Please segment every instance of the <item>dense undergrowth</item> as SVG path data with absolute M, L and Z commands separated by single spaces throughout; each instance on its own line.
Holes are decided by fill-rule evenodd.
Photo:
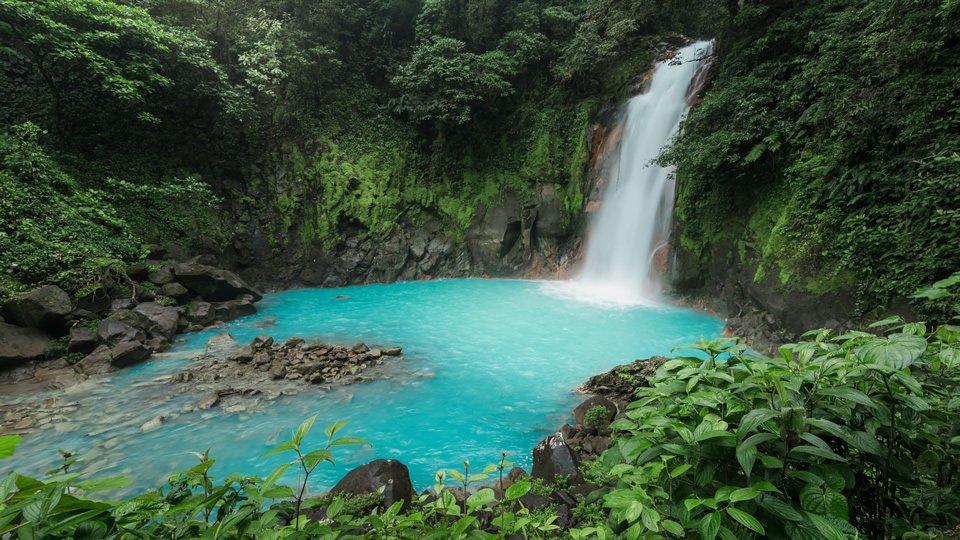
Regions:
M 740 244 L 741 253 L 758 266 L 756 280 L 772 274 L 790 287 L 817 292 L 844 290 L 855 292 L 859 316 L 885 305 L 891 298 L 910 294 L 919 285 L 947 277 L 960 263 L 960 152 L 960 10 L 955 2 L 887 0 L 745 2 L 719 41 L 718 63 L 703 103 L 691 113 L 665 161 L 677 164 L 679 182 L 677 211 L 684 221 L 681 243 L 693 249 L 707 264 L 724 238 Z M 946 305 L 924 304 L 922 318 L 944 321 L 951 313 Z
M 327 445 L 311 452 L 300 446 L 316 417 L 305 421 L 288 440 L 263 455 L 288 451 L 293 458 L 264 479 L 235 473 L 218 480 L 210 475 L 215 459 L 203 452 L 196 467 L 173 474 L 165 487 L 125 500 L 93 500 L 85 494 L 128 485 L 128 479 L 86 479 L 68 470 L 77 459 L 67 454 L 63 465 L 37 481 L 11 472 L 0 482 L 0 533 L 19 538 L 501 538 L 517 533 L 527 538 L 775 538 L 941 538 L 956 526 L 960 503 L 956 480 L 960 453 L 960 326 L 910 323 L 894 317 L 870 325 L 875 333 L 852 331 L 837 335 L 824 329 L 807 332 L 808 340 L 780 348 L 780 356 L 769 360 L 748 354 L 735 337 L 692 344 L 698 355 L 677 357 L 663 365 L 649 381 L 634 381 L 637 399 L 612 426 L 614 445 L 596 461 L 587 463 L 582 473 L 598 488 L 577 501 L 578 528 L 560 529 L 550 508 L 531 513 L 517 500 L 539 485 L 521 480 L 500 493 L 486 486 L 459 503 L 442 485 L 448 478 L 465 489 L 495 473 L 500 482 L 509 463 L 505 458 L 472 475 L 470 469 L 439 471 L 436 485 L 404 510 L 402 501 L 378 509 L 376 497 L 357 499 L 340 495 L 306 498 L 310 475 L 315 468 L 334 461 L 333 447 L 369 443 L 353 437 L 333 438 L 346 424 L 340 421 L 326 428 Z M 960 272 L 918 294 L 955 302 Z M 11 456 L 20 437 L 0 437 L 0 458 Z M 292 467 L 299 469 L 299 484 L 291 488 L 276 483 Z M 545 492 L 566 487 L 561 479 Z M 302 512 L 317 509 L 313 520 Z

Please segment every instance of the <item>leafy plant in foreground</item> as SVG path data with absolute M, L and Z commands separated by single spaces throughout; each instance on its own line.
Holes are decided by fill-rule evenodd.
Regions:
M 678 357 L 662 366 L 648 388 L 640 388 L 626 419 L 616 421 L 611 427 L 626 432 L 601 459 L 605 468 L 617 478 L 615 489 L 605 496 L 605 506 L 612 510 L 609 531 L 635 538 L 652 532 L 681 538 L 694 531 L 703 539 L 761 536 L 800 538 L 890 538 L 956 524 L 948 520 L 960 510 L 960 500 L 952 482 L 960 461 L 960 437 L 954 436 L 960 417 L 960 361 L 960 327 L 943 325 L 928 333 L 924 325 L 891 318 L 872 325 L 885 331 L 884 337 L 858 331 L 833 336 L 827 329 L 807 333 L 813 340 L 780 348 L 781 357 L 770 361 L 747 354 L 738 339 L 723 338 L 694 345 L 708 358 Z

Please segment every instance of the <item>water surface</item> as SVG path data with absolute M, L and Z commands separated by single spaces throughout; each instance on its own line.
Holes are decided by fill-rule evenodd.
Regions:
M 93 456 L 81 465 L 97 477 L 123 475 L 134 480 L 127 494 L 160 486 L 169 473 L 197 463 L 187 451 L 202 451 L 212 444 L 217 463 L 211 472 L 220 478 L 234 471 L 264 476 L 291 456 L 279 453 L 259 460 L 256 456 L 289 437 L 289 432 L 310 415 L 319 415 L 307 447 L 322 445 L 322 428 L 335 421 L 351 421 L 340 435 L 366 438 L 374 447 L 337 447 L 337 466 L 322 465 L 311 481 L 311 492 L 326 491 L 351 468 L 377 458 L 397 458 L 409 466 L 416 489 L 426 489 L 438 468 L 458 468 L 465 459 L 478 469 L 499 459 L 501 450 L 511 453 L 516 464 L 530 470 L 532 446 L 573 418 L 569 412 L 585 397 L 571 391 L 590 376 L 636 359 L 669 354 L 671 347 L 721 335 L 722 321 L 704 313 L 672 306 L 585 303 L 562 291 L 556 283 L 500 280 L 439 280 L 329 289 L 306 289 L 266 295 L 258 304 L 259 314 L 211 330 L 184 336 L 187 340 L 162 356 L 101 381 L 57 393 L 57 397 L 79 401 L 77 421 L 62 423 L 56 430 L 26 436 L 15 457 L 0 462 L 0 467 L 38 476 L 58 461 L 57 447 Z M 210 337 L 226 330 L 242 345 L 266 333 L 281 342 L 291 336 L 341 344 L 402 345 L 405 357 L 390 378 L 327 390 L 291 383 L 299 393 L 278 398 L 260 411 L 229 414 L 222 408 L 180 414 L 155 431 L 140 434 L 139 426 L 157 414 L 176 413 L 195 405 L 199 392 L 166 398 L 168 385 L 156 383 L 188 366 L 190 356 L 203 349 Z

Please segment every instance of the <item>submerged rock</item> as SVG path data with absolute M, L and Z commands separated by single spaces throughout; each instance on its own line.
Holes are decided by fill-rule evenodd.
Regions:
M 156 429 L 163 425 L 168 419 L 168 415 L 158 415 L 149 421 L 143 424 L 140 428 L 140 432 L 148 432 Z

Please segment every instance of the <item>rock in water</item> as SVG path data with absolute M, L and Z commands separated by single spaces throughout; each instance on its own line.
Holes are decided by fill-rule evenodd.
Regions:
M 148 432 L 154 430 L 158 428 L 166 422 L 168 418 L 167 415 L 158 415 L 140 427 L 140 432 Z
M 583 483 L 583 479 L 578 469 L 580 459 L 576 452 L 568 446 L 562 433 L 558 432 L 539 443 L 533 450 L 533 466 L 531 476 L 542 479 L 549 483 L 553 481 L 556 475 L 567 477 L 570 487 Z
M 372 493 L 385 485 L 383 507 L 389 507 L 397 501 L 404 501 L 403 508 L 408 508 L 415 495 L 407 467 L 397 460 L 377 459 L 351 471 L 331 489 L 331 493 L 367 494 Z
M 119 367 L 127 367 L 141 362 L 147 359 L 152 353 L 152 349 L 137 341 L 129 340 L 124 340 L 113 347 L 110 351 L 113 365 Z
M 197 405 L 199 409 L 204 410 L 209 409 L 219 404 L 220 401 L 219 396 L 216 392 L 211 392 L 201 397 Z
M 234 339 L 230 333 L 223 332 L 210 338 L 206 345 L 206 352 L 222 352 L 231 351 L 237 348 L 238 343 Z

